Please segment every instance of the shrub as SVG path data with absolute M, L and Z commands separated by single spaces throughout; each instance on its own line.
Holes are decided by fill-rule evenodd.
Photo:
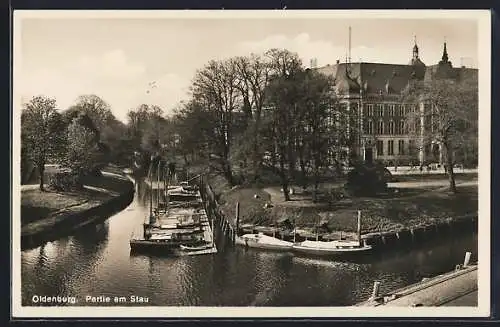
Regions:
M 387 192 L 387 182 L 390 178 L 390 172 L 381 165 L 364 165 L 360 164 L 355 166 L 353 170 L 348 173 L 347 182 L 344 187 L 348 194 L 356 196 L 371 196 L 386 192 Z
M 49 187 L 54 190 L 59 191 L 63 191 L 78 190 L 83 188 L 83 184 L 79 175 L 72 172 L 64 171 L 62 172 L 58 172 L 52 175 L 49 181 Z

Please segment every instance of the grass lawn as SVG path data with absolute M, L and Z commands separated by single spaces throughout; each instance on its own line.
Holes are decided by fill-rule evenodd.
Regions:
M 61 210 L 84 205 L 93 206 L 111 198 L 111 194 L 103 190 L 109 190 L 115 192 L 119 192 L 123 190 L 124 182 L 116 178 L 104 176 L 102 177 L 89 177 L 84 181 L 86 185 L 98 188 L 104 191 L 93 189 L 86 189 L 76 192 L 65 192 L 45 191 L 43 192 L 38 189 L 32 189 L 21 191 L 21 224 L 24 225 L 47 217 Z
M 271 202 L 270 194 L 259 188 L 237 188 L 229 189 L 220 178 L 211 178 L 211 184 L 216 193 L 221 193 L 219 202 L 224 213 L 230 219 L 235 217 L 235 210 L 236 202 L 240 202 L 240 224 L 248 223 L 265 226 L 271 225 L 281 218 L 288 218 L 296 223 L 299 228 L 312 229 L 319 221 L 326 223 L 330 231 L 355 232 L 357 225 L 357 210 L 362 210 L 362 233 L 393 231 L 425 225 L 430 225 L 455 217 L 477 213 L 478 203 L 478 196 L 477 185 L 470 185 L 458 186 L 459 193 L 452 194 L 435 187 L 416 189 L 409 188 L 401 189 L 395 194 L 377 198 L 359 197 L 347 198 L 336 202 L 332 205 L 304 206 L 286 203 L 274 203 L 272 207 L 264 208 L 265 204 Z

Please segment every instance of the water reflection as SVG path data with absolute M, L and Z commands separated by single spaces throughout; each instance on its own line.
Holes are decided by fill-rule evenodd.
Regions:
M 135 198 L 131 205 L 102 224 L 87 227 L 68 237 L 22 252 L 22 305 L 32 305 L 31 298 L 34 294 L 80 296 L 90 295 L 129 296 L 149 297 L 149 305 L 177 306 L 181 305 L 222 306 L 326 306 L 352 305 L 369 297 L 374 279 L 381 281 L 381 292 L 388 291 L 452 269 L 457 264 L 462 262 L 466 251 L 473 251 L 473 260 L 477 259 L 477 234 L 462 235 L 434 241 L 414 249 L 401 249 L 379 254 L 354 262 L 347 262 L 295 256 L 289 254 L 228 247 L 222 240 L 217 244 L 220 252 L 214 255 L 174 258 L 139 255 L 131 256 L 128 242 L 132 231 L 140 227 L 148 211 L 148 188 L 141 183 L 136 183 Z

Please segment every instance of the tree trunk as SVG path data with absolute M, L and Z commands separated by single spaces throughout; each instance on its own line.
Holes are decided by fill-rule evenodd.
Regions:
M 280 156 L 280 172 L 282 183 L 283 192 L 285 199 L 285 201 L 290 201 L 290 198 L 288 190 L 288 182 L 285 171 L 285 162 L 283 154 L 284 151 L 283 150 Z
M 449 182 L 449 191 L 453 193 L 457 193 L 456 185 L 455 181 L 455 177 L 453 168 L 452 151 L 451 146 L 447 143 L 449 142 L 444 142 L 444 145 L 446 153 L 446 157 L 447 171 Z
M 45 191 L 44 186 L 44 173 L 45 167 L 44 163 L 40 163 L 38 164 L 39 176 L 39 188 L 41 191 Z
M 313 198 L 313 202 L 317 202 L 317 196 L 319 185 L 319 168 L 320 162 L 318 158 L 318 156 L 316 156 L 314 160 L 314 185 Z
M 229 163 L 227 159 L 224 165 L 224 174 L 227 181 L 229 185 L 229 187 L 233 187 L 234 186 L 234 182 L 232 172 L 230 161 Z
M 307 186 L 307 177 L 305 165 L 305 161 L 303 157 L 303 155 L 301 155 L 300 160 L 300 166 L 302 178 L 301 184 L 303 189 L 306 190 Z
M 319 185 L 319 177 L 317 173 L 316 172 L 314 179 L 314 186 L 313 195 L 312 199 L 315 204 L 317 202 L 317 198 Z
M 252 165 L 253 163 L 253 168 L 252 166 L 254 176 L 254 180 L 257 180 L 262 160 L 262 157 L 259 158 L 259 138 L 260 118 L 260 111 L 256 113 L 255 122 L 253 128 L 253 154 L 252 156 L 253 160 Z

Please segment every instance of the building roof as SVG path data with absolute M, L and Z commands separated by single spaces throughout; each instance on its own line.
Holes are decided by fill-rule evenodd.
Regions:
M 352 63 L 349 65 L 345 63 L 339 63 L 333 66 L 329 65 L 318 69 L 319 72 L 329 75 L 334 77 L 337 91 L 342 94 L 359 92 L 361 90 L 366 94 L 399 94 L 407 85 L 410 80 L 416 78 L 422 79 L 424 77 L 425 67 L 405 65 L 386 64 L 376 63 L 362 63 Z M 350 73 L 346 73 L 347 69 Z
M 346 95 L 348 94 L 383 95 L 398 95 L 406 88 L 411 80 L 454 79 L 473 79 L 477 80 L 478 74 L 477 69 L 468 68 L 462 67 L 458 68 L 454 68 L 449 60 L 446 44 L 444 42 L 442 58 L 437 65 L 426 66 L 419 58 L 419 50 L 415 40 L 415 44 L 413 48 L 413 56 L 408 65 L 377 63 L 366 63 L 362 62 L 354 63 L 340 63 L 338 60 L 336 65 L 328 65 L 317 69 L 319 72 L 334 77 L 336 90 L 340 94 Z
M 431 66 L 419 65 L 407 65 L 357 62 L 349 64 L 343 63 L 339 63 L 335 65 L 329 65 L 319 68 L 318 71 L 324 74 L 331 76 L 335 79 L 335 83 L 336 91 L 342 94 L 353 94 L 362 92 L 365 94 L 382 95 L 395 95 L 400 94 L 407 86 L 410 81 L 414 79 L 421 80 L 429 80 L 439 78 L 470 79 L 477 79 L 477 69 L 467 68 L 454 68 L 448 65 L 435 65 Z

